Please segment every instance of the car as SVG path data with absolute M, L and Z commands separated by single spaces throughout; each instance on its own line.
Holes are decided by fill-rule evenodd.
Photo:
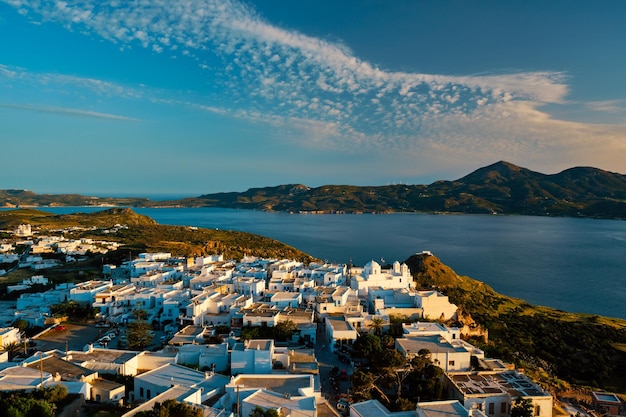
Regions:
M 351 361 L 350 357 L 348 355 L 341 353 L 338 357 L 341 362 L 344 363 L 349 364 Z
M 349 405 L 347 402 L 343 401 L 339 401 L 337 404 L 337 410 L 343 415 L 345 415 L 349 413 Z
M 59 331 L 65 331 L 66 329 L 66 327 L 62 325 L 59 325 L 55 327 L 54 330 Z

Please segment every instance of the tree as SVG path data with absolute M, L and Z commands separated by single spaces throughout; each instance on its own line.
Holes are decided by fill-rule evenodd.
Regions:
M 274 326 L 274 336 L 277 341 L 286 341 L 290 339 L 295 331 L 297 330 L 297 325 L 291 320 L 289 319 L 284 321 L 280 322 Z
M 30 326 L 29 322 L 23 319 L 17 319 L 12 323 L 12 327 L 18 328 L 20 331 L 21 332 L 22 332 L 29 328 Z
M 372 330 L 373 330 L 375 335 L 380 337 L 382 334 L 382 330 L 385 322 L 381 317 L 375 316 L 371 319 L 371 321 L 368 325 L 368 327 Z
M 374 375 L 368 372 L 364 372 L 360 370 L 356 370 L 352 375 L 351 379 L 352 383 L 352 388 L 356 401 L 363 401 L 371 399 L 371 394 L 370 392 L 374 385 L 375 381 Z
M 510 417 L 533 417 L 533 406 L 531 400 L 520 397 L 518 397 L 511 408 Z
M 371 358 L 376 355 L 382 351 L 381 341 L 379 337 L 373 334 L 366 333 L 358 336 L 353 345 L 353 356 L 357 357 L 366 358 Z
M 280 415 L 277 410 L 271 408 L 265 409 L 259 406 L 255 406 L 252 410 L 249 415 L 249 417 L 280 417 Z
M 131 350 L 144 350 L 151 344 L 154 337 L 151 326 L 148 322 L 144 321 L 142 317 L 146 316 L 144 311 L 139 308 L 135 310 L 135 314 L 138 320 L 127 324 L 126 335 L 128 343 L 128 348 Z
M 3 351 L 8 352 L 9 360 L 10 361 L 14 358 L 21 349 L 21 345 L 16 342 L 10 342 L 3 345 L 2 348 Z

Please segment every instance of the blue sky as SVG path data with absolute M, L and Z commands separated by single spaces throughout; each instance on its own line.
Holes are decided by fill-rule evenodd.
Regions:
M 626 24 L 625 1 L 487 1 L 283 0 L 244 2 L 223 0 L 59 1 L 0 0 L 0 145 L 2 161 L 0 188 L 24 188 L 40 193 L 78 193 L 99 195 L 156 194 L 196 195 L 290 183 L 376 185 L 394 183 L 425 184 L 440 179 L 454 179 L 501 159 L 548 174 L 581 164 L 626 174 Z

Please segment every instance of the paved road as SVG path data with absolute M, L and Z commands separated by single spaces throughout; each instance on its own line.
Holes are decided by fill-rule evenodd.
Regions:
M 346 394 L 352 389 L 350 378 L 346 381 L 340 381 L 339 387 L 339 391 L 336 393 L 330 380 L 330 369 L 336 366 L 340 369 L 345 369 L 349 375 L 352 375 L 353 369 L 352 365 L 343 363 L 340 361 L 337 354 L 331 352 L 330 348 L 327 344 L 326 335 L 324 329 L 324 325 L 318 322 L 316 350 L 316 356 L 318 363 L 322 394 L 332 405 L 336 405 L 339 394 Z

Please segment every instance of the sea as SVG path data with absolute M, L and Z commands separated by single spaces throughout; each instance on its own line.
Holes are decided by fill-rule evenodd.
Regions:
M 325 261 L 337 263 L 350 263 L 361 266 L 372 260 L 385 265 L 397 260 L 401 262 L 417 252 L 430 251 L 459 274 L 484 282 L 503 294 L 564 311 L 584 313 L 626 319 L 626 221 L 572 218 L 501 215 L 446 215 L 413 213 L 320 215 L 279 213 L 219 208 L 133 208 L 136 212 L 149 216 L 159 223 L 248 232 L 273 238 Z M 103 208 L 83 207 L 41 208 L 54 213 L 93 212 Z

